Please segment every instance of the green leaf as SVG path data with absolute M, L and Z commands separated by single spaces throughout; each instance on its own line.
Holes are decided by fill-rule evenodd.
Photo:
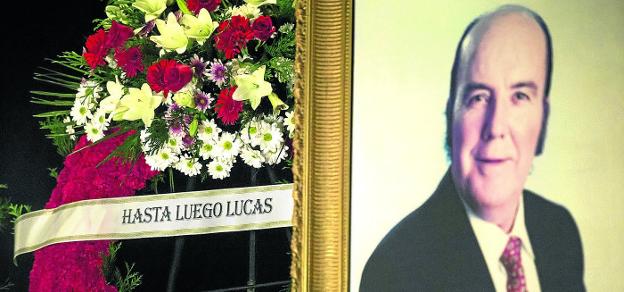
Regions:
M 55 92 L 39 91 L 30 91 L 31 94 L 34 94 L 44 96 L 48 96 L 66 98 L 75 98 L 77 94 L 73 93 L 59 93 Z
M 53 134 L 47 134 L 46 137 L 48 138 L 52 138 L 63 137 L 70 136 L 70 134 L 64 133 L 55 133 Z
M 72 90 L 77 90 L 79 85 L 77 86 L 64 83 L 51 80 L 37 77 L 33 77 L 34 80 L 62 87 Z
M 279 7 L 279 13 L 281 18 L 286 18 L 290 20 L 294 20 L 295 8 L 296 4 L 294 0 L 277 0 L 277 4 Z
M 14 284 L 9 281 L 9 278 L 7 278 L 4 283 L 0 284 L 0 291 L 10 291 L 10 288 L 14 287 Z
M 53 81 L 58 83 L 61 84 L 69 86 L 73 86 L 77 89 L 80 85 L 80 82 L 78 82 L 71 80 L 65 79 L 61 76 L 56 75 L 54 74 L 50 74 L 34 73 L 34 77 L 32 77 L 36 80 L 46 80 L 51 82 Z
M 45 59 L 47 60 L 55 64 L 56 64 L 60 65 L 64 67 L 83 74 L 88 75 L 93 73 L 88 70 L 82 69 L 80 64 L 72 57 L 69 58 L 71 59 L 63 60 Z M 61 56 L 62 57 L 66 55 Z M 80 58 L 82 58 L 81 55 Z
M 162 148 L 169 138 L 169 133 L 168 127 L 165 120 L 161 119 L 155 119 L 152 124 L 147 130 L 149 134 L 145 142 L 145 146 L 146 144 L 150 150 L 145 154 L 150 155 L 155 154 L 158 150 Z M 173 120 L 178 118 L 174 111 L 174 116 L 172 116 Z
M 121 247 L 121 242 L 116 243 L 111 243 L 109 246 L 108 254 L 102 252 L 102 272 L 107 283 L 110 284 L 114 284 L 119 292 L 130 292 L 137 288 L 142 283 L 142 275 L 135 271 L 133 271 L 135 265 L 124 262 L 126 272 L 124 276 L 118 267 L 116 267 L 115 264 L 118 252 Z
M 34 97 L 33 97 L 30 102 L 36 104 L 46 105 L 55 106 L 73 106 L 73 101 L 53 100 L 47 100 Z
M 189 133 L 191 137 L 195 137 L 196 134 L 198 129 L 198 121 L 197 117 L 194 117 L 194 118 L 189 126 Z
M 72 75 L 64 73 L 54 70 L 44 67 L 39 67 L 37 68 L 48 72 L 53 73 L 53 75 L 56 75 L 67 78 L 67 79 L 79 81 L 78 84 L 82 79 L 82 77 Z M 51 74 L 36 73 L 34 74 L 45 75 L 49 75 Z
M 275 71 L 275 77 L 277 77 L 278 81 L 282 83 L 292 83 L 294 76 L 294 60 L 290 59 L 279 56 L 279 57 L 272 58 L 269 62 L 269 67 Z
M 45 136 L 52 140 L 53 145 L 57 147 L 57 153 L 63 157 L 70 153 L 75 145 L 75 141 L 71 139 L 71 135 L 66 133 L 66 127 L 72 123 L 64 123 L 62 117 L 51 117 L 39 122 L 40 128 L 50 132 Z
M 58 172 L 57 168 L 48 168 L 50 177 L 55 178 L 53 179 L 57 179 L 58 177 Z
M 191 13 L 186 4 L 186 1 L 182 0 L 176 0 L 178 6 L 181 11 L 185 14 L 191 14 Z
M 113 133 L 105 136 L 99 140 L 95 142 L 82 147 L 70 153 L 69 155 L 74 154 L 88 148 L 92 147 L 110 139 L 116 137 L 125 133 L 133 129 L 133 127 L 131 126 L 124 126 L 126 127 L 121 127 L 120 129 Z
M 294 59 L 295 45 L 295 40 L 294 31 L 290 31 L 287 33 L 283 33 L 279 35 L 279 37 L 269 44 L 267 43 L 264 44 L 264 47 L 267 53 L 273 57 L 278 57 L 280 56 L 291 59 Z
M 96 167 L 100 166 L 104 163 L 115 157 L 119 157 L 123 162 L 127 162 L 134 163 L 142 152 L 140 139 L 139 134 L 135 133 L 135 134 L 128 136 L 124 142 L 119 146 L 113 150 L 110 154 L 97 164 Z
M 70 111 L 68 110 L 62 110 L 58 111 L 53 111 L 37 114 L 33 115 L 33 117 L 42 118 L 49 117 L 53 117 L 63 115 L 68 115 Z

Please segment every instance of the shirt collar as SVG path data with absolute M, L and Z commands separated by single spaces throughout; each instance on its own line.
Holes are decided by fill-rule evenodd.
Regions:
M 468 216 L 469 220 L 478 242 L 485 257 L 488 257 L 488 261 L 498 262 L 500 257 L 504 250 L 510 237 L 515 236 L 521 239 L 522 243 L 522 248 L 529 256 L 534 261 L 534 255 L 526 228 L 525 221 L 524 203 L 523 196 L 521 196 L 517 212 L 511 232 L 507 233 L 495 224 L 487 221 L 481 218 L 473 212 L 471 208 L 464 202 L 463 198 L 461 200 Z

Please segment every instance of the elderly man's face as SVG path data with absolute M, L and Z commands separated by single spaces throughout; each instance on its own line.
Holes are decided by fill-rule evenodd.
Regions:
M 534 21 L 518 13 L 495 17 L 490 23 L 477 25 L 467 43 L 458 75 L 458 89 L 453 113 L 452 136 L 452 172 L 455 183 L 459 190 L 477 211 L 486 208 L 496 208 L 517 200 L 521 193 L 532 164 L 543 117 L 543 96 L 546 68 L 546 47 L 544 34 Z

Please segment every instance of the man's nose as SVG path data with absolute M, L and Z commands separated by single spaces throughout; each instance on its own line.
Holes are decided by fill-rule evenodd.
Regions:
M 505 138 L 508 134 L 509 128 L 508 122 L 509 118 L 508 105 L 495 98 L 488 104 L 488 106 L 485 119 L 482 131 L 482 137 L 484 141 L 488 141 L 500 138 Z

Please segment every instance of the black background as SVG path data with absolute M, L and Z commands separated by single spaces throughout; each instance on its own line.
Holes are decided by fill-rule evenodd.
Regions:
M 0 197 L 10 197 L 13 202 L 31 204 L 34 210 L 42 209 L 55 185 L 54 179 L 49 176 L 47 168 L 62 166 L 62 158 L 38 127 L 37 120 L 31 116 L 45 109 L 29 102 L 29 90 L 42 88 L 32 77 L 38 66 L 49 65 L 44 59 L 53 57 L 65 51 L 81 52 L 87 36 L 93 33 L 91 20 L 105 17 L 103 1 L 88 0 L 84 1 L 17 1 L 10 5 L 3 5 L 0 28 L 1 52 L 0 72 L 2 84 L 0 98 L 0 183 L 9 185 L 9 190 L 0 190 Z M 248 232 L 231 232 L 226 233 L 185 237 L 185 245 L 177 283 L 178 291 L 197 291 L 245 285 L 247 280 Z M 136 262 L 136 270 L 144 274 L 144 283 L 137 291 L 164 291 L 171 261 L 174 242 L 174 238 L 161 238 L 123 241 L 120 261 Z M 259 283 L 285 280 L 289 279 L 290 254 L 286 228 L 257 231 L 257 279 Z M 19 257 L 17 267 L 12 264 L 13 238 L 10 230 L 0 233 L 0 284 L 9 278 L 15 291 L 27 291 L 29 274 L 33 258 L 31 253 Z M 234 168 L 232 178 L 223 182 L 210 181 L 196 187 L 201 189 L 216 188 L 226 186 L 248 186 L 250 174 L 239 167 Z M 259 183 L 269 183 L 265 171 L 258 175 Z M 278 171 L 279 176 L 291 179 L 286 171 Z M 265 290 L 276 291 L 281 287 L 273 287 Z M 63 269 L 56 265 L 50 269 Z M 183 181 L 176 185 L 184 185 Z

